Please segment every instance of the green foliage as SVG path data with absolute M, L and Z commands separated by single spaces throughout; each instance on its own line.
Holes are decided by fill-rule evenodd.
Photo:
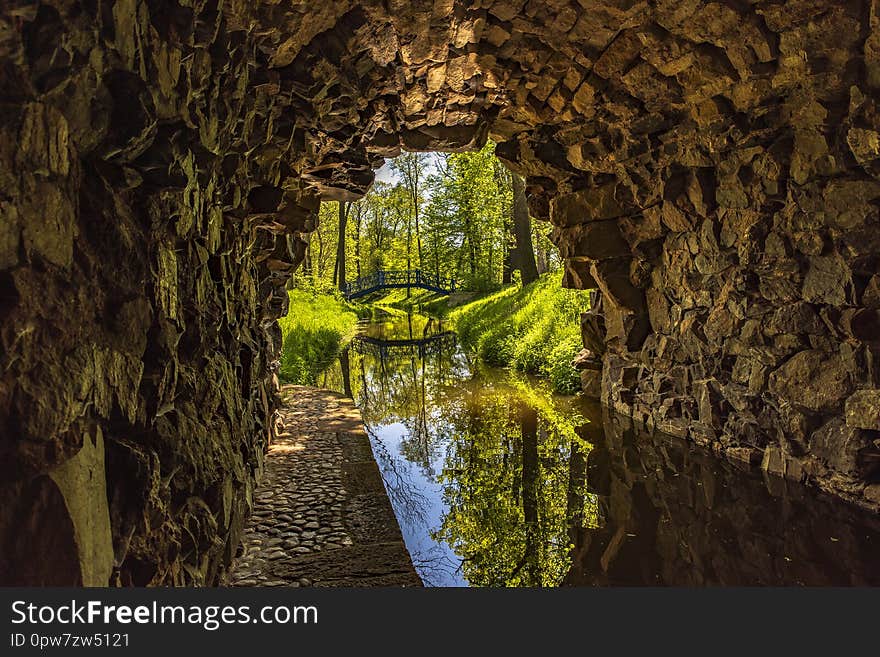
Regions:
M 307 385 L 316 385 L 321 372 L 327 368 L 338 355 L 342 345 L 354 336 L 359 313 L 363 311 L 333 295 L 318 293 L 308 290 L 297 289 L 289 291 L 290 303 L 288 314 L 279 320 L 282 331 L 283 341 L 280 376 L 284 382 Z
M 513 367 L 518 370 L 548 377 L 556 391 L 573 395 L 579 388 L 579 376 L 570 363 L 581 348 L 579 314 L 588 308 L 589 298 L 587 292 L 563 289 L 561 285 L 561 272 L 541 276 L 538 281 L 524 288 L 512 286 L 453 310 L 450 314 L 460 338 L 464 344 L 475 351 L 481 360 L 492 365 Z
M 509 233 L 506 229 L 512 203 L 512 194 L 508 173 L 494 155 L 494 144 L 490 142 L 480 151 L 445 155 L 439 163 L 441 173 L 430 178 L 431 197 L 425 212 L 425 229 L 427 249 L 426 263 L 434 262 L 436 271 L 445 276 L 455 276 L 462 286 L 472 290 L 485 291 L 496 289 L 499 283 L 504 259 L 509 249 Z
M 579 335 L 563 337 L 550 351 L 546 367 L 544 369 L 554 389 L 562 394 L 575 394 L 581 390 L 580 374 L 571 365 L 573 355 L 578 353 L 583 347 L 582 339 Z
M 595 501 L 571 505 L 573 496 L 585 495 L 585 491 L 573 489 L 569 476 L 575 450 L 584 458 L 592 446 L 578 436 L 576 428 L 586 420 L 572 409 L 560 407 L 546 389 L 512 377 L 503 385 L 480 386 L 465 397 L 452 418 L 452 442 L 440 480 L 444 485 L 444 499 L 450 507 L 435 538 L 446 541 L 462 559 L 463 574 L 472 586 L 559 586 L 570 565 L 570 542 L 568 531 L 574 515 L 584 510 L 588 516 L 595 516 Z

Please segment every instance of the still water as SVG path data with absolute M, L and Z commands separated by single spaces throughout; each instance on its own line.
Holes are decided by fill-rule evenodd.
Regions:
M 748 471 L 671 437 L 639 433 L 628 420 L 581 399 L 552 395 L 542 381 L 479 365 L 457 344 L 454 333 L 439 320 L 401 313 L 362 323 L 360 334 L 324 377 L 324 385 L 351 396 L 360 408 L 387 491 L 415 566 L 427 586 L 786 585 L 880 585 L 880 518 L 798 485 Z

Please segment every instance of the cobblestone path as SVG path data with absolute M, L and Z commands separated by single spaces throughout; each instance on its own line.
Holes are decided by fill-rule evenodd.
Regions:
M 285 386 L 282 390 L 283 405 L 281 416 L 283 427 L 277 440 L 270 446 L 264 476 L 257 489 L 253 514 L 244 532 L 242 553 L 235 559 L 226 582 L 233 586 L 420 586 L 421 582 L 413 567 L 381 479 L 359 412 L 352 401 L 334 392 L 299 386 Z

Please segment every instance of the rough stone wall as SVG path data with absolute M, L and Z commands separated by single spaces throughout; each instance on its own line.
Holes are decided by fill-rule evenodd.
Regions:
M 598 75 L 605 94 L 622 88 L 660 112 L 619 122 L 568 148 L 569 163 L 594 171 L 593 185 L 554 197 L 549 211 L 576 286 L 598 287 L 604 292 L 601 316 L 585 315 L 585 340 L 605 366 L 584 371 L 583 381 L 611 408 L 675 436 L 686 437 L 789 478 L 811 482 L 874 506 L 880 501 L 880 372 L 876 358 L 880 352 L 880 179 L 878 3 L 791 2 L 679 6 L 674 14 L 657 14 L 652 30 L 636 29 L 634 41 L 618 48 L 617 73 Z M 624 137 L 622 146 L 612 144 L 616 132 Z M 600 112 L 611 105 L 595 97 Z
M 133 2 L 12 4 L 5 3 L 0 35 L 0 217 L 0 289 L 3 297 L 0 368 L 0 455 L 3 503 L 0 512 L 0 582 L 32 584 L 202 584 L 214 581 L 235 550 L 269 434 L 275 402 L 270 368 L 280 336 L 274 320 L 285 309 L 284 276 L 291 264 L 286 237 L 254 211 L 247 191 L 272 177 L 276 161 L 250 149 L 265 140 L 266 123 L 256 115 L 265 98 L 250 87 L 247 41 L 229 30 L 229 18 L 206 3 L 176 8 Z
M 601 305 L 585 318 L 584 384 L 609 405 L 637 419 L 867 503 L 878 504 L 878 399 L 880 140 L 876 100 L 880 79 L 880 9 L 876 0 L 753 2 L 683 0 L 416 0 L 305 2 L 298 0 L 2 0 L 0 10 L 0 462 L 4 506 L 0 511 L 3 581 L 96 583 L 181 584 L 213 582 L 234 548 L 272 424 L 278 332 L 274 320 L 285 309 L 284 281 L 301 259 L 319 199 L 353 199 L 364 193 L 383 158 L 409 149 L 466 150 L 495 138 L 500 156 L 525 177 L 533 216 L 550 219 L 567 264 L 566 285 L 601 290 Z M 73 566 L 32 561 L 34 545 L 76 552 Z M 86 488 L 70 483 L 102 473 L 105 479 Z

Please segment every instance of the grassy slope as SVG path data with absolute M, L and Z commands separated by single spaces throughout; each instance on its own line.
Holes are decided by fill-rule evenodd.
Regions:
M 408 298 L 406 289 L 395 289 L 389 290 L 383 294 L 368 298 L 373 305 L 378 307 L 391 308 L 425 314 L 432 316 L 441 316 L 445 315 L 448 297 L 425 290 L 414 288 Z
M 463 343 L 474 350 L 483 361 L 492 365 L 513 367 L 519 370 L 548 377 L 555 391 L 572 394 L 580 389 L 579 374 L 571 367 L 570 362 L 582 347 L 579 325 L 579 314 L 588 308 L 588 293 L 583 291 L 561 289 L 561 272 L 543 275 L 538 281 L 524 288 L 513 286 L 451 310 L 449 314 Z
M 450 295 L 443 295 L 419 289 L 413 289 L 409 298 L 407 298 L 405 289 L 393 289 L 380 296 L 369 298 L 370 303 L 379 307 L 392 308 L 419 313 L 435 317 L 443 318 L 447 316 L 451 309 L 469 302 L 482 295 L 475 292 L 457 292 Z
M 287 315 L 279 320 L 283 336 L 283 343 L 280 376 L 284 382 L 316 386 L 318 375 L 338 356 L 341 346 L 354 336 L 358 317 L 358 309 L 335 296 L 291 289 L 290 294 L 290 307 Z

